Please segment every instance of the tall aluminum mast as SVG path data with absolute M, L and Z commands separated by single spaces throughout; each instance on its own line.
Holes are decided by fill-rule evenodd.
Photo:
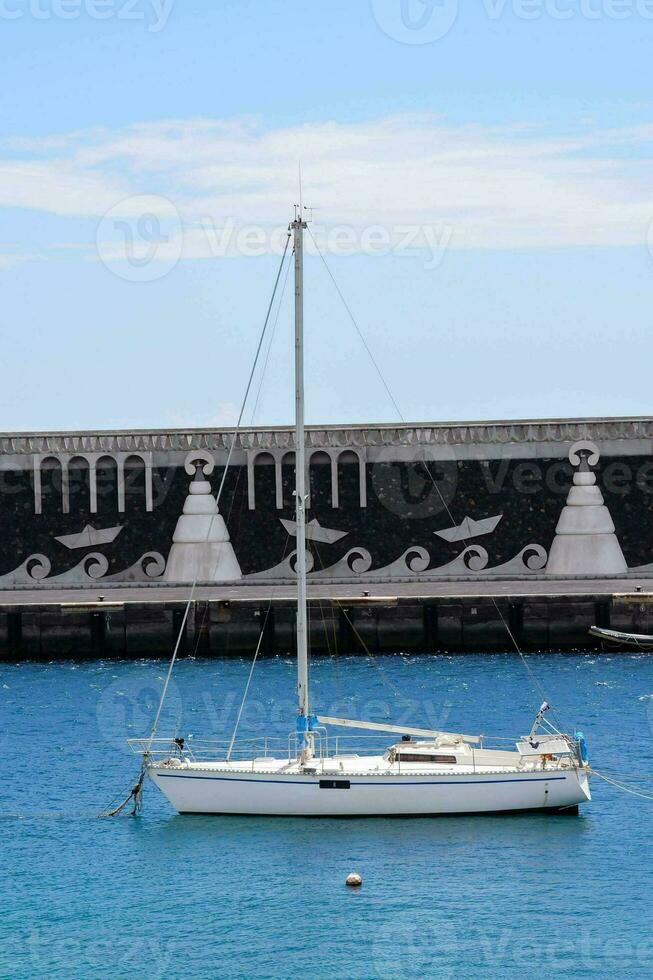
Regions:
M 296 527 L 297 619 L 298 701 L 299 714 L 297 727 L 299 735 L 302 760 L 312 757 L 313 738 L 311 734 L 313 720 L 310 714 L 308 665 L 308 627 L 306 581 L 306 537 L 305 532 L 306 516 L 304 395 L 303 314 L 303 233 L 306 226 L 300 205 L 291 227 L 293 233 L 295 273 L 295 438 L 296 445 L 295 464 Z

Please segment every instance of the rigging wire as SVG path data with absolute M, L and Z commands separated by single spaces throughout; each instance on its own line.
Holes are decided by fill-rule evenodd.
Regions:
M 272 608 L 272 604 L 275 597 L 275 589 L 273 585 L 268 601 L 262 627 L 260 631 L 254 656 L 237 716 L 234 729 L 226 758 L 229 761 L 233 749 L 242 714 L 247 698 L 255 666 L 259 655 L 267 624 Z M 284 547 L 281 560 L 283 562 L 288 551 L 289 537 Z
M 309 225 L 307 225 L 308 232 L 319 256 L 340 298 L 351 321 L 390 400 L 397 414 L 402 422 L 405 422 L 403 415 L 367 341 L 357 322 L 355 317 L 334 275 L 312 233 Z
M 338 659 L 338 641 L 335 617 L 331 615 L 331 626 L 328 625 L 325 609 L 325 603 L 322 596 L 318 595 L 316 597 L 324 634 L 327 654 L 330 658 L 335 671 L 336 697 L 341 699 L 342 693 L 342 681 L 340 667 Z M 317 544 L 314 540 L 312 550 L 316 566 L 322 571 L 327 567 Z M 311 486 L 311 500 L 314 498 L 313 490 Z
M 312 233 L 309 224 L 308 229 L 310 237 L 323 264 L 369 357 L 374 368 L 402 423 L 406 423 L 405 418 L 365 337 L 328 263 Z M 544 689 L 530 666 L 494 596 L 489 597 L 500 620 L 510 640 L 528 673 L 533 686 L 545 702 L 546 696 Z M 453 526 L 456 522 L 448 505 L 426 461 L 420 460 L 422 465 L 440 499 L 442 505 Z M 469 547 L 469 541 L 463 537 L 462 541 L 466 548 Z
M 273 323 L 262 367 L 255 401 L 250 418 L 250 425 L 253 425 L 260 398 L 271 351 L 285 294 L 291 263 L 287 263 L 282 288 Z M 204 628 L 209 612 L 208 602 L 203 611 L 192 656 L 197 656 L 201 639 L 201 633 Z M 241 468 L 239 468 L 234 489 L 226 518 L 228 524 L 232 514 L 241 477 Z M 242 500 L 240 511 L 242 516 Z
M 266 612 L 248 677 L 239 709 L 226 758 L 230 760 L 253 675 L 255 666 L 258 658 L 270 613 L 274 596 L 274 587 L 269 597 Z M 253 425 L 263 386 L 264 380 L 284 298 L 290 270 L 292 263 L 288 263 L 286 269 L 281 292 L 261 371 L 257 393 L 250 419 L 250 424 Z M 282 554 L 282 562 L 284 561 L 288 548 L 288 540 Z
M 364 653 L 379 672 L 379 675 L 382 683 L 387 689 L 393 693 L 394 697 L 406 706 L 413 707 L 413 701 L 396 685 L 387 676 L 384 670 L 381 668 L 366 642 L 350 616 L 348 611 L 342 604 L 342 600 L 336 599 L 336 604 L 346 619 L 355 637 L 362 648 Z
M 246 406 L 252 386 L 274 304 L 290 241 L 290 232 L 286 241 L 245 392 L 216 497 L 216 503 L 219 505 L 237 438 L 241 428 Z M 379 366 L 336 280 L 309 227 L 309 234 L 353 325 L 401 421 L 405 423 L 405 419 Z M 155 717 L 149 737 L 146 752 L 149 752 L 157 730 L 173 670 L 198 582 L 199 567 L 196 572 L 185 608 Z M 272 605 L 272 595 L 270 597 L 244 691 L 226 758 L 230 760 L 242 715 L 261 648 Z M 290 269 L 290 263 L 287 268 L 272 330 L 265 355 L 255 402 L 252 412 L 252 424 L 257 409 Z M 132 815 L 140 812 L 145 769 L 143 764 L 138 780 L 124 800 L 116 808 L 103 812 L 101 816 L 114 816 L 121 812 L 133 798 L 134 804 Z M 528 672 L 533 684 L 544 697 L 545 692 L 527 661 L 508 623 L 502 613 L 494 597 L 489 596 L 510 639 Z M 588 767 L 588 771 L 621 790 L 646 800 L 653 801 L 653 796 L 594 769 Z M 438 495 L 441 503 L 451 522 L 455 523 L 452 513 L 425 460 L 420 460 Z M 339 599 L 335 603 L 341 610 L 366 654 L 374 662 L 371 652 Z M 320 610 L 327 635 L 327 650 L 331 653 L 322 604 L 319 600 Z M 395 685 L 388 684 L 397 695 L 404 696 Z M 213 525 L 211 520 L 207 533 L 207 541 Z M 232 495 L 229 515 L 235 503 Z M 463 538 L 463 542 L 468 548 L 469 542 Z M 207 615 L 208 603 L 203 615 Z
M 378 363 L 375 358 L 359 325 L 311 231 L 309 226 L 308 231 L 318 254 L 337 292 L 382 384 L 390 399 L 401 421 L 405 424 L 405 419 Z M 502 612 L 494 596 L 490 595 L 491 602 L 512 644 L 528 674 L 534 688 L 546 702 L 545 690 L 527 660 L 508 622 Z M 653 801 L 653 796 L 594 769 L 589 769 L 590 772 L 617 788 L 640 798 Z M 428 465 L 422 460 L 421 462 L 439 497 L 442 505 L 452 525 L 456 523 L 450 508 L 433 476 Z M 367 646 L 349 618 L 347 611 L 342 609 L 359 641 L 369 655 Z M 469 547 L 469 541 L 463 538 L 464 547 Z M 555 718 L 553 710 L 551 715 Z
M 288 233 L 284 249 L 260 336 L 251 370 L 227 457 L 216 497 L 217 504 L 219 504 L 244 414 L 247 402 L 254 378 L 258 361 L 263 344 L 290 241 L 290 233 Z M 165 680 L 151 732 L 149 736 L 147 750 L 149 750 L 157 731 L 161 713 L 174 667 L 180 647 L 186 624 L 197 586 L 199 566 L 197 566 L 191 589 L 180 625 L 168 671 Z M 206 541 L 212 529 L 213 521 L 210 521 L 207 532 Z
M 262 367 L 260 379 L 255 401 L 252 411 L 249 425 L 253 425 L 257 411 L 270 356 L 271 350 L 274 340 L 286 289 L 292 263 L 288 263 L 286 267 L 286 271 L 283 282 L 280 297 L 272 327 L 269 340 Z
M 234 429 L 226 461 L 216 496 L 216 504 L 218 509 L 237 439 L 242 425 L 242 421 L 269 323 L 279 283 L 288 251 L 291 235 L 289 230 L 286 240 L 264 321 L 257 345 L 254 359 L 241 405 L 237 422 Z M 158 727 L 173 671 L 181 645 L 181 642 L 197 588 L 199 569 L 198 563 L 177 635 L 169 667 L 164 682 L 157 709 L 144 753 L 144 758 L 150 752 Z M 133 816 L 140 812 L 145 769 L 145 761 L 143 761 L 138 779 L 123 802 L 116 808 L 103 810 L 100 816 L 113 816 L 119 814 L 130 801 L 134 800 Z M 205 540 L 208 541 L 213 525 L 213 518 L 209 523 Z M 263 635 L 262 630 L 259 645 Z M 204 611 L 206 617 L 208 609 Z
M 270 600 L 265 618 L 262 626 L 247 680 L 238 712 L 234 728 L 226 757 L 226 761 L 230 761 L 242 714 L 247 698 L 255 667 L 261 647 L 267 623 L 269 617 L 272 600 Z
M 274 589 L 272 589 L 267 605 L 254 656 L 237 716 L 226 758 L 230 760 L 244 708 L 247 698 L 255 667 L 259 654 L 272 607 L 274 595 Z M 262 390 L 271 351 L 288 280 L 291 263 L 287 263 L 281 291 L 261 371 L 257 393 L 250 419 L 250 425 L 253 425 Z M 288 542 L 286 542 L 281 560 L 284 560 L 287 552 Z

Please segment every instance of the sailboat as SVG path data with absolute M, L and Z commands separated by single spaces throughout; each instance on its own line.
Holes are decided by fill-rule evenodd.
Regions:
M 246 750 L 208 739 L 155 738 L 156 722 L 149 739 L 129 740 L 133 749 L 143 755 L 143 770 L 180 814 L 350 817 L 496 813 L 518 811 L 578 811 L 579 804 L 590 801 L 588 753 L 583 735 L 577 732 L 572 736 L 562 733 L 547 720 L 548 703 L 543 703 L 528 734 L 516 739 L 491 740 L 481 736 L 332 717 L 314 713 L 310 698 L 307 593 L 303 330 L 303 251 L 306 223 L 301 205 L 289 227 L 294 247 L 295 300 L 296 473 L 297 675 L 298 709 L 294 731 L 278 744 L 264 735 Z M 332 734 L 338 728 L 365 731 L 367 739 L 385 739 L 375 752 L 349 750 L 345 745 L 347 737 Z

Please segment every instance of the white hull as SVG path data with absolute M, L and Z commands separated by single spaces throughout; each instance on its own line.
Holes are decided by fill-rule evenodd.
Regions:
M 187 769 L 150 765 L 149 776 L 179 813 L 189 814 L 350 817 L 363 816 L 412 816 L 495 813 L 529 810 L 554 810 L 574 807 L 591 799 L 586 771 L 576 769 L 524 772 L 399 774 L 379 773 L 296 773 L 235 771 L 225 767 Z

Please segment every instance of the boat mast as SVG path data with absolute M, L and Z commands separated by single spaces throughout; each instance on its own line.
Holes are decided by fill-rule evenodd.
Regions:
M 298 717 L 297 726 L 302 762 L 312 757 L 313 741 L 312 731 L 313 720 L 310 714 L 308 664 L 308 627 L 306 581 L 306 537 L 305 532 L 306 516 L 304 396 L 303 313 L 303 234 L 306 227 L 301 204 L 291 225 L 294 244 L 295 294 L 295 450 L 296 543 L 297 605 Z

